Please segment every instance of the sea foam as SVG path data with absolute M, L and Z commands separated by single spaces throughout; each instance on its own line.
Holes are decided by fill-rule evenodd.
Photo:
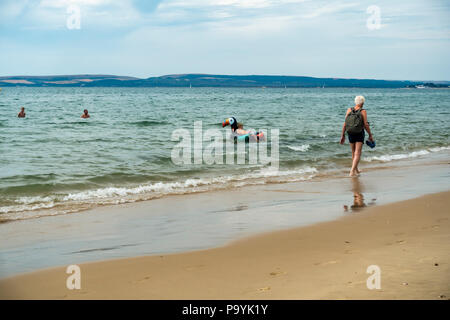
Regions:
M 258 170 L 238 175 L 221 176 L 209 178 L 193 178 L 187 179 L 183 182 L 160 182 L 152 183 L 131 187 L 110 187 L 42 197 L 22 197 L 14 201 L 20 204 L 18 205 L 0 207 L 0 213 L 6 214 L 20 212 L 33 211 L 58 207 L 68 212 L 73 211 L 77 211 L 78 206 L 126 203 L 142 200 L 149 200 L 166 195 L 193 193 L 203 191 L 217 190 L 223 188 L 258 184 L 262 184 L 272 181 L 279 182 L 298 181 L 309 180 L 319 171 L 313 167 L 305 167 L 297 169 L 281 171 L 271 167 L 263 167 Z M 14 219 L 11 215 L 8 219 Z M 67 207 L 73 208 L 70 211 Z
M 308 144 L 303 144 L 305 145 L 295 146 L 288 146 L 289 149 L 296 151 L 304 152 L 308 150 L 310 147 L 310 145 Z
M 413 158 L 429 154 L 433 152 L 439 152 L 445 150 L 450 150 L 450 146 L 445 146 L 447 147 L 438 147 L 411 152 L 409 153 L 394 154 L 388 155 L 382 155 L 380 156 L 366 157 L 362 159 L 368 162 L 376 161 L 389 162 L 395 160 L 400 160 L 404 159 Z

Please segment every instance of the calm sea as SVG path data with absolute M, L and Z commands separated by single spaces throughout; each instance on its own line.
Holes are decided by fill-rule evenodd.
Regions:
M 364 148 L 362 166 L 385 163 L 402 159 L 427 156 L 432 153 L 450 149 L 450 89 L 347 89 L 175 88 L 4 88 L 0 93 L 0 220 L 13 220 L 73 212 L 99 205 L 121 203 L 152 199 L 170 194 L 187 193 L 255 184 L 313 179 L 331 172 L 339 172 L 350 165 L 348 145 L 342 146 L 338 143 L 346 109 L 352 105 L 355 95 L 365 95 L 369 120 L 378 146 L 374 149 Z M 224 136 L 219 146 L 225 148 L 229 141 L 229 127 L 222 130 L 221 121 L 233 115 L 248 128 L 266 131 L 270 139 L 271 129 L 279 129 L 279 171 L 266 164 L 208 164 L 176 165 L 171 161 L 171 152 L 178 142 L 170 140 L 175 129 L 187 129 L 194 137 L 194 122 L 202 121 L 203 134 L 209 129 L 220 129 Z M 21 105 L 26 108 L 27 118 L 21 119 L 16 117 Z M 90 111 L 91 119 L 80 119 L 82 112 L 86 108 Z M 247 155 L 255 147 L 252 143 L 246 151 Z M 211 143 L 204 141 L 203 148 Z

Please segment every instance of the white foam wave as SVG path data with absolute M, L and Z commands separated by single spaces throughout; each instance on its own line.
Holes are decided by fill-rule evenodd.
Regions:
M 427 149 L 412 152 L 408 153 L 398 154 L 386 155 L 369 157 L 365 157 L 364 160 L 368 162 L 375 161 L 389 162 L 389 161 L 406 159 L 411 158 L 413 158 L 429 154 L 433 152 L 439 152 L 445 150 L 450 150 L 450 146 L 446 146 L 448 147 L 438 147 Z
M 297 146 L 288 146 L 288 148 L 295 151 L 299 151 L 303 152 L 307 151 L 310 147 L 310 145 L 308 144 L 303 144 L 305 145 Z
M 447 147 L 438 147 L 430 148 L 429 150 L 432 152 L 437 152 L 445 150 L 450 150 L 450 146 L 445 146 Z
M 201 191 L 213 190 L 225 187 L 228 185 L 235 186 L 242 186 L 254 184 L 263 184 L 274 179 L 280 179 L 278 181 L 297 181 L 311 179 L 317 173 L 317 169 L 312 167 L 307 167 L 294 170 L 279 171 L 277 168 L 267 167 L 245 174 L 215 177 L 211 178 L 204 178 L 188 179 L 183 182 L 161 182 L 133 187 L 111 187 L 71 193 L 64 195 L 58 195 L 43 197 L 22 197 L 16 200 L 20 205 L 0 207 L 0 212 L 5 214 L 39 210 L 57 207 L 64 211 L 68 210 L 65 206 L 70 205 L 116 204 L 130 202 L 134 202 L 140 200 L 148 200 L 165 195 L 174 194 L 191 193 Z M 7 217 L 13 219 L 12 215 Z
M 34 204 L 30 205 L 30 204 L 25 205 L 21 205 L 11 206 L 0 207 L 0 213 L 4 214 L 5 213 L 10 213 L 28 211 L 33 211 L 52 208 L 56 205 L 53 201 L 49 201 L 51 202 L 46 202 Z
M 25 204 L 39 203 L 46 202 L 52 202 L 52 198 L 48 197 L 49 196 L 45 197 L 36 196 L 34 197 L 22 197 L 18 199 L 15 200 L 15 202 Z

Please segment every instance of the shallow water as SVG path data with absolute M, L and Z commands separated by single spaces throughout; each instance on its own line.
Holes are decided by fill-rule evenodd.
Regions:
M 428 159 L 403 160 L 387 168 L 369 169 L 365 166 L 363 175 L 359 178 L 350 178 L 343 176 L 322 178 L 299 182 L 248 186 L 233 189 L 164 197 L 156 200 L 101 207 L 78 213 L 48 217 L 41 219 L 30 219 L 0 224 L 0 278 L 47 267 L 64 266 L 85 262 L 145 255 L 164 254 L 217 247 L 239 238 L 263 232 L 308 225 L 354 214 L 364 214 L 363 208 L 413 198 L 424 194 L 449 190 L 450 169 L 447 164 L 450 151 L 432 154 Z
M 5 88 L 0 94 L 0 219 L 5 221 L 77 211 L 94 207 L 100 204 L 112 204 L 157 198 L 169 194 L 187 193 L 252 184 L 307 180 L 334 170 L 339 170 L 349 165 L 349 148 L 338 143 L 345 110 L 351 106 L 355 95 L 362 94 L 366 97 L 366 108 L 377 145 L 375 149 L 364 148 L 363 165 L 425 156 L 450 149 L 450 91 L 429 89 L 303 89 L 183 88 Z M 233 115 L 247 128 L 264 129 L 270 138 L 270 129 L 280 129 L 279 171 L 273 171 L 268 165 L 175 165 L 171 159 L 171 152 L 177 142 L 171 140 L 172 131 L 182 128 L 187 129 L 193 134 L 194 121 L 202 121 L 204 133 L 207 129 L 222 129 L 224 146 L 228 143 L 229 128 L 221 128 L 222 120 Z M 27 118 L 19 119 L 16 115 L 22 105 L 26 108 Z M 92 118 L 85 120 L 79 118 L 84 108 L 88 108 Z

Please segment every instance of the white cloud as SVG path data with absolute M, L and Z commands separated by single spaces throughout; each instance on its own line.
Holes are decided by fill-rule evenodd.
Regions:
M 115 29 L 127 26 L 132 26 L 142 22 L 142 17 L 138 10 L 133 6 L 131 0 L 120 0 L 120 1 L 106 0 L 24 0 L 18 1 L 7 1 L 0 4 L 0 11 L 20 29 L 29 30 L 57 30 L 65 29 L 68 16 L 67 8 L 73 5 L 79 6 L 81 14 L 81 28 L 110 29 Z M 15 18 L 20 13 L 20 19 Z
M 113 4 L 113 1 L 109 0 L 41 0 L 40 5 L 41 7 L 60 8 L 67 7 L 71 5 L 86 6 L 97 6 L 108 5 Z
M 0 15 L 10 16 L 9 24 L 3 23 L 12 33 L 2 32 L 2 46 L 7 48 L 5 55 L 17 57 L 13 70 L 21 66 L 48 69 L 49 62 L 55 71 L 69 64 L 77 72 L 104 72 L 146 76 L 181 72 L 302 74 L 321 76 L 364 76 L 350 74 L 356 69 L 368 76 L 375 77 L 407 78 L 396 71 L 409 72 L 406 58 L 422 61 L 420 57 L 427 56 L 426 62 L 442 66 L 434 70 L 448 70 L 448 63 L 438 60 L 443 56 L 448 56 L 450 35 L 448 17 L 449 9 L 442 9 L 437 1 L 433 5 L 415 0 L 401 0 L 397 1 L 377 0 L 376 4 L 380 6 L 382 29 L 370 31 L 366 28 L 367 7 L 375 2 L 371 0 L 356 1 L 252 0 L 166 0 L 162 2 L 151 0 L 151 7 L 145 7 L 143 0 L 0 0 Z M 51 29 L 66 28 L 66 7 L 70 4 L 78 4 L 81 9 L 81 29 L 89 32 L 52 33 Z M 31 33 L 29 40 L 23 28 L 38 28 L 41 32 Z M 39 35 L 43 41 L 38 43 L 33 35 Z M 422 77 L 433 78 L 430 74 Z M 63 69 L 58 73 L 67 73 Z
M 355 7 L 359 5 L 358 3 L 331 3 L 333 4 L 328 4 L 317 8 L 313 10 L 306 14 L 302 15 L 303 18 L 316 18 L 323 15 L 327 14 L 336 13 L 342 11 L 342 10 Z
M 296 3 L 301 3 L 310 0 L 168 0 L 163 2 L 160 7 L 200 7 L 223 6 L 232 6 L 252 8 L 261 8 L 271 6 Z
M 1 21 L 8 20 L 12 19 L 18 16 L 25 10 L 29 3 L 29 1 L 27 0 L 4 0 L 4 1 L 0 3 L 0 19 Z

